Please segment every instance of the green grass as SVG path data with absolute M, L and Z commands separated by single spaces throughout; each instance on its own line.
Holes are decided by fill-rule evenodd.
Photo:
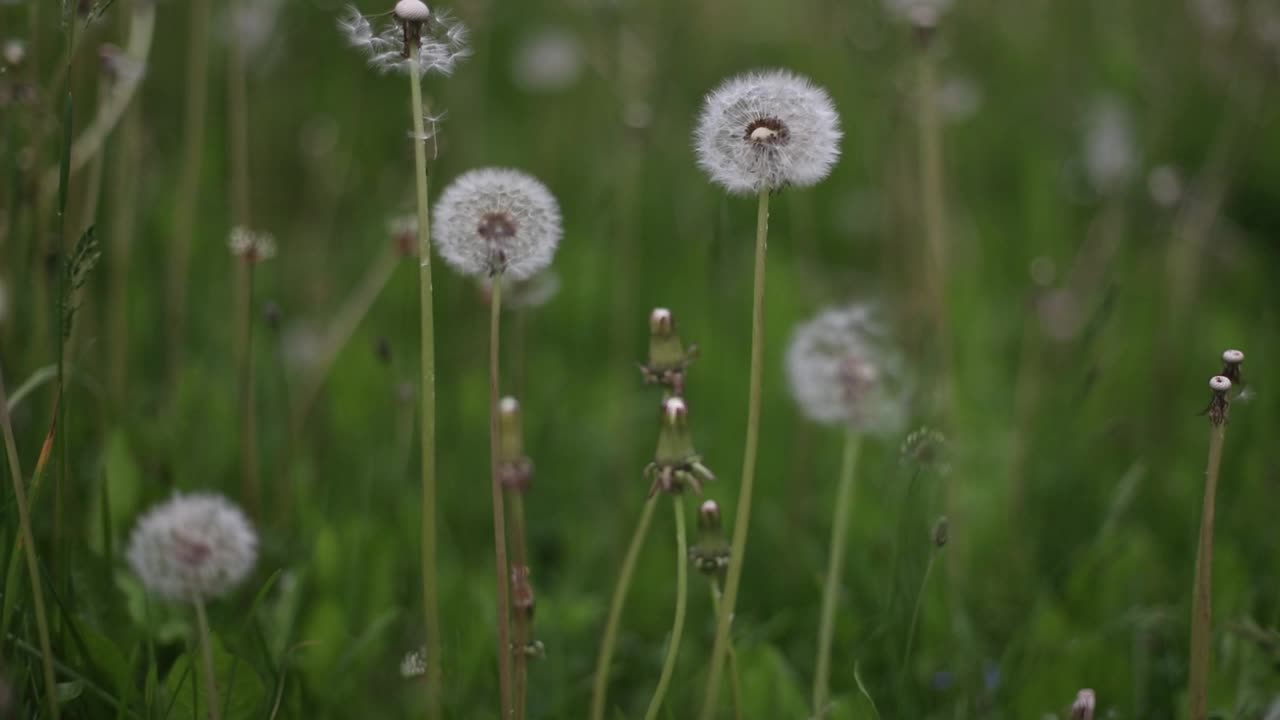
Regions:
M 1081 686 L 1097 690 L 1100 717 L 1183 718 L 1195 552 L 1208 437 L 1205 382 L 1226 346 L 1243 349 L 1250 399 L 1233 403 L 1218 498 L 1210 709 L 1227 718 L 1260 718 L 1280 690 L 1280 593 L 1274 511 L 1280 407 L 1271 389 L 1280 338 L 1280 147 L 1276 47 L 1264 48 L 1246 21 L 1225 37 L 1202 30 L 1186 3 L 959 3 L 938 31 L 938 79 L 968 79 L 982 96 L 974 115 L 942 122 L 948 237 L 947 338 L 929 338 L 911 36 L 872 1 L 458 2 L 452 9 L 472 28 L 475 53 L 452 78 L 425 81 L 430 107 L 445 111 L 432 188 L 475 166 L 507 165 L 533 172 L 559 196 L 567 230 L 554 266 L 563 288 L 548 305 L 503 319 L 503 392 L 519 395 L 534 476 L 525 507 L 544 659 L 531 662 L 528 718 L 582 718 L 589 708 L 592 672 L 615 578 L 650 483 L 641 474 L 655 443 L 657 391 L 639 382 L 651 307 L 671 307 L 683 339 L 701 347 L 686 384 L 697 449 L 720 478 L 706 489 L 733 518 L 747 406 L 754 199 L 726 198 L 697 171 L 689 139 L 702 94 L 733 72 L 780 64 L 830 89 L 846 131 L 841 161 L 824 184 L 771 199 L 761 449 L 734 639 L 747 718 L 807 718 L 842 434 L 804 422 L 787 393 L 781 362 L 790 329 L 822 306 L 855 298 L 879 299 L 895 320 L 922 388 L 949 342 L 954 402 L 945 431 L 950 472 L 921 471 L 899 460 L 899 437 L 864 442 L 832 651 L 833 718 L 1036 718 L 1065 711 Z M 406 259 L 338 359 L 303 429 L 290 438 L 290 404 L 306 375 L 285 362 L 307 327 L 323 332 L 389 240 L 384 221 L 413 209 L 415 184 L 403 79 L 370 72 L 334 26 L 341 2 L 283 3 L 277 26 L 247 67 L 254 225 L 277 235 L 280 255 L 255 269 L 256 448 L 264 501 L 261 560 L 251 584 L 209 608 L 224 718 L 306 718 L 422 717 L 427 694 L 397 672 L 401 656 L 422 644 L 416 400 L 418 311 L 416 267 Z M 54 547 L 54 493 L 42 492 L 32 509 L 65 718 L 188 718 L 206 702 L 189 655 L 190 613 L 146 600 L 119 555 L 138 512 L 177 489 L 240 493 L 230 214 L 224 8 L 215 3 L 206 139 L 188 282 L 184 361 L 176 389 L 167 384 L 166 275 L 181 168 L 187 5 L 160 3 L 152 58 L 137 98 L 142 139 L 133 203 L 104 202 L 85 217 L 88 172 L 71 175 L 66 243 L 94 225 L 105 248 L 121 207 L 135 206 L 124 337 L 109 316 L 110 256 L 89 277 L 69 348 L 61 547 Z M 473 283 L 435 266 L 440 604 L 445 717 L 491 717 L 497 703 L 485 307 Z M 64 60 L 58 12 L 41 2 L 38 56 L 0 73 L 0 103 L 20 81 L 35 80 L 40 104 L 0 106 L 0 365 L 10 391 L 56 361 L 57 280 L 45 260 L 55 218 L 38 215 L 24 188 L 58 163 L 61 101 L 40 94 Z M 675 594 L 671 519 L 659 513 L 637 566 L 617 643 L 608 697 L 615 717 L 641 718 L 660 672 Z M 1087 110 L 1099 93 L 1115 94 L 1131 111 L 1141 161 L 1134 181 L 1114 199 L 1095 198 L 1080 169 Z M 22 567 L 0 663 L 16 717 L 41 717 L 44 688 L 34 610 Z M 557 93 L 526 93 L 512 81 L 512 58 L 529 31 L 562 26 L 578 37 L 586 62 L 578 82 Z M 691 601 L 665 716 L 691 718 L 701 702 L 715 622 L 708 602 Z M 69 75 L 78 131 L 90 121 L 100 87 L 96 47 L 123 43 L 115 16 L 137 0 L 117 0 L 85 34 Z M 1060 340 L 1043 324 L 1030 264 L 1043 257 L 1057 269 L 1051 287 L 1081 281 L 1079 332 Z M 23 468 L 31 473 L 53 416 L 54 383 L 36 384 L 12 413 Z M 946 487 L 951 540 L 932 571 L 905 674 L 902 653 Z M 1177 168 L 1187 193 L 1173 210 L 1150 200 L 1145 174 L 1161 164 Z M 0 558 L 16 557 L 17 507 L 8 489 L 0 497 Z M 33 0 L 0 6 L 0 39 L 26 33 Z M 123 346 L 128 387 L 113 387 L 106 359 Z M 281 330 L 260 323 L 265 302 L 280 306 Z M 291 506 L 277 503 L 282 483 L 293 484 Z M 392 350 L 389 364 L 374 356 L 379 338 Z M 1103 217 L 1117 218 L 1110 252 Z M 106 160 L 127 145 L 108 136 Z M 37 138 L 33 166 L 18 157 Z

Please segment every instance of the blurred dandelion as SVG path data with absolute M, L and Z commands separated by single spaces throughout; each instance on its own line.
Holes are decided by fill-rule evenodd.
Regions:
M 510 310 L 532 309 L 546 305 L 558 294 L 562 286 L 562 282 L 558 273 L 551 269 L 545 269 L 527 278 L 518 280 L 504 276 L 501 280 L 503 309 Z M 489 302 L 492 297 L 494 278 L 486 276 L 478 279 L 478 286 L 485 302 Z
M 1132 180 L 1138 165 L 1136 141 L 1131 115 L 1119 99 L 1112 96 L 1104 96 L 1096 100 L 1090 110 L 1086 122 L 1083 162 L 1087 180 L 1094 191 L 1100 195 L 1111 195 L 1122 191 Z
M 792 394 L 803 413 L 811 420 L 821 423 L 843 423 L 861 432 L 877 434 L 892 434 L 901 430 L 907 418 L 909 386 L 904 375 L 904 360 L 890 341 L 889 334 L 872 306 L 860 304 L 824 311 L 794 331 L 786 356 L 786 366 Z
M 900 21 L 921 27 L 926 27 L 930 28 L 936 25 L 940 20 L 951 8 L 954 0 L 885 0 L 885 7 L 888 13 Z
M 1152 169 L 1147 175 L 1147 188 L 1152 201 L 1159 207 L 1167 210 L 1175 207 L 1183 196 L 1183 183 L 1180 175 L 1176 168 L 1170 165 L 1161 165 Z
M 211 599 L 227 594 L 245 580 L 256 562 L 258 541 L 255 531 L 242 511 L 223 496 L 211 493 L 176 494 L 172 499 L 155 507 L 140 518 L 131 535 L 127 556 L 131 568 L 148 591 L 166 600 L 177 602 Z
M 427 667 L 426 651 L 425 646 L 408 652 L 404 655 L 399 666 L 399 671 L 402 678 L 409 679 L 425 675 Z
M 267 232 L 257 231 L 238 225 L 231 230 L 228 240 L 228 247 L 233 255 L 244 259 L 244 261 L 251 264 L 264 261 L 275 257 L 277 252 L 277 244 L 274 236 Z
M 350 45 L 364 53 L 369 65 L 380 72 L 411 73 L 410 59 L 416 57 L 420 74 L 435 73 L 445 75 L 453 74 L 459 61 L 471 54 L 467 41 L 467 29 L 447 12 L 439 11 L 429 12 L 427 6 L 418 0 L 400 0 L 391 15 L 365 16 L 352 6 L 347 6 L 345 15 L 339 20 L 339 27 Z M 376 28 L 370 18 L 379 23 Z
M 827 177 L 839 156 L 841 133 L 838 115 L 828 93 L 805 78 L 785 70 L 770 70 L 733 77 L 706 96 L 695 134 L 694 143 L 699 165 L 713 180 L 731 193 L 750 194 L 792 186 L 803 187 L 812 186 Z
M 436 205 L 434 229 L 440 254 L 449 265 L 462 274 L 479 277 L 500 275 L 516 280 L 529 278 L 550 264 L 562 235 L 560 210 L 555 198 L 539 180 L 523 172 L 500 168 L 485 168 L 464 173 L 446 188 Z
M 550 27 L 535 31 L 525 36 L 520 42 L 513 57 L 511 71 L 516 85 L 527 92 L 551 93 L 565 90 L 573 86 L 581 76 L 584 62 L 581 44 L 576 35 L 564 28 Z
M 1094 691 L 1086 688 L 1079 691 L 1076 698 L 1071 707 L 1071 720 L 1093 720 L 1096 704 L 1096 697 Z

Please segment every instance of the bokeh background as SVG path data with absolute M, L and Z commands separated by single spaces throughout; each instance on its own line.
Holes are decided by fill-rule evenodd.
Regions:
M 1269 370 L 1280 347 L 1280 95 L 1280 7 L 1268 0 L 958 1 L 943 14 L 927 54 L 939 81 L 930 99 L 942 121 L 948 252 L 945 337 L 928 337 L 918 130 L 918 34 L 879 0 L 458 1 L 449 8 L 471 28 L 474 54 L 450 77 L 428 77 L 426 95 L 439 123 L 431 193 L 468 168 L 502 164 L 537 174 L 561 200 L 566 232 L 549 281 L 556 292 L 504 314 L 503 388 L 523 400 L 527 450 L 538 467 L 527 507 L 543 658 L 531 670 L 530 718 L 584 718 L 606 605 L 649 483 L 641 475 L 656 438 L 658 391 L 639 382 L 651 307 L 671 307 L 683 338 L 702 350 L 687 379 L 694 440 L 719 480 L 707 489 L 733 516 L 746 415 L 754 204 L 714 188 L 696 167 L 689 139 L 702 95 L 732 73 L 780 65 L 804 74 L 831 91 L 846 131 L 841 162 L 819 187 L 782 192 L 772 202 L 761 463 L 735 634 L 748 718 L 806 718 L 841 432 L 805 422 L 787 392 L 782 360 L 790 330 L 824 306 L 875 301 L 893 322 L 921 388 L 944 367 L 953 388 L 945 414 L 921 401 L 910 428 L 937 427 L 947 442 L 925 462 L 901 448 L 907 434 L 869 440 L 863 453 L 838 619 L 832 680 L 839 718 L 1061 718 L 1080 687 L 1097 689 L 1100 718 L 1176 718 L 1184 716 L 1190 601 L 1208 434 L 1206 382 L 1227 346 L 1245 350 L 1246 393 L 1232 405 L 1219 501 L 1211 707 L 1223 718 L 1274 718 L 1280 681 L 1277 407 Z M 85 285 L 70 346 L 64 426 L 67 472 L 36 501 L 36 533 L 54 592 L 55 649 L 65 666 L 66 717 L 124 717 L 190 717 L 185 613 L 145 602 L 118 552 L 137 513 L 176 490 L 213 489 L 241 498 L 235 259 L 226 244 L 237 215 L 277 238 L 279 254 L 254 269 L 255 455 L 265 491 L 257 512 L 263 555 L 252 583 L 212 609 L 215 634 L 239 670 L 230 717 L 295 717 L 416 717 L 422 712 L 421 679 L 401 677 L 400 659 L 421 644 L 416 386 L 418 379 L 416 261 L 396 259 L 388 221 L 414 209 L 408 80 L 372 72 L 336 28 L 343 2 L 244 0 L 214 4 L 206 26 L 209 69 L 189 271 L 173 277 L 189 90 L 190 2 L 159 1 L 145 67 L 100 49 L 124 45 L 145 0 L 116 0 L 79 35 L 69 74 L 77 134 L 121 74 L 144 73 L 136 100 L 93 160 L 71 176 L 65 248 L 93 224 L 105 254 Z M 37 185 L 61 154 L 62 100 L 49 92 L 66 60 L 67 31 L 56 2 L 0 1 L 0 164 L 0 368 L 9 392 L 30 385 L 12 411 L 24 468 L 30 473 L 52 417 L 59 257 L 55 220 Z M 492 717 L 496 691 L 492 536 L 487 462 L 486 299 L 479 287 L 436 264 L 443 657 L 448 717 Z M 674 543 L 670 513 L 658 512 L 628 600 L 609 699 L 617 717 L 638 717 L 655 685 L 674 604 Z M 40 717 L 34 622 L 22 587 L 7 597 L 2 666 L 10 717 Z M 687 631 L 665 717 L 691 718 L 700 700 L 714 625 L 706 583 L 693 575 Z M 249 208 L 233 208 L 228 58 L 233 36 L 245 49 Z M 363 282 L 377 294 L 338 354 L 302 424 L 293 415 L 330 332 Z M 923 594 L 920 628 L 909 663 L 902 650 L 937 516 L 948 514 L 951 537 Z M 17 513 L 6 481 L 0 558 L 13 557 Z M 174 284 L 186 290 L 186 320 L 176 341 L 167 320 Z

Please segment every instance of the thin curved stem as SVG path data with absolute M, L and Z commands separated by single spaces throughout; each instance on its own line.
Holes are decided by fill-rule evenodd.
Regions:
M 1225 436 L 1225 424 L 1214 426 L 1211 433 L 1202 515 L 1198 542 L 1191 628 L 1191 646 L 1188 696 L 1190 720 L 1203 720 L 1207 717 L 1208 683 L 1211 662 L 1212 584 L 1212 571 L 1216 494 Z
M 591 714 L 591 720 L 603 720 L 608 686 L 609 669 L 619 627 L 621 615 L 640 551 L 646 538 L 658 496 L 655 494 L 647 499 L 625 555 L 611 602 L 594 675 Z
M 502 287 L 502 276 L 497 275 L 492 284 L 490 315 L 490 348 L 489 365 L 491 490 L 492 488 L 497 592 L 497 632 L 499 680 L 501 709 L 500 718 L 510 717 L 513 711 L 511 676 L 512 645 L 510 639 L 510 616 L 511 610 L 509 598 L 510 573 L 507 553 L 506 526 L 503 492 L 500 477 L 500 452 L 499 403 L 500 322 Z
M 747 424 L 742 477 L 737 507 L 730 559 L 721 611 L 718 620 L 706 690 L 700 716 L 704 720 L 713 720 L 718 703 L 720 678 L 726 658 L 731 621 L 735 611 L 737 595 L 743 571 L 747 533 L 749 526 L 752 495 L 756 465 L 760 418 L 760 402 L 762 381 L 765 279 L 769 207 L 769 191 L 765 189 L 759 192 L 758 203 L 754 277 L 750 379 Z
M 0 378 L 0 428 L 3 432 L 6 451 L 18 511 L 22 544 L 24 548 L 29 578 L 31 585 L 37 624 L 49 717 L 53 720 L 58 720 L 59 713 L 54 662 L 42 585 L 30 516 L 30 512 L 8 406 L 8 402 L 2 378 Z M 13 584 L 6 580 L 6 588 Z
M 683 629 L 687 603 L 687 581 L 688 559 L 684 509 L 681 496 L 673 493 L 672 498 L 675 521 L 677 548 L 677 585 L 676 606 L 671 635 L 666 655 L 657 686 L 645 716 L 645 720 L 656 720 L 660 711 L 676 666 Z
M 829 559 L 823 596 L 813 693 L 813 712 L 816 719 L 824 716 L 830 697 L 829 686 L 831 651 L 834 634 L 836 604 L 843 570 L 849 522 L 854 496 L 857 459 L 860 446 L 860 435 L 851 429 L 846 432 L 829 552 Z
M 422 402 L 421 437 L 422 455 L 422 576 L 427 663 L 426 688 L 428 703 L 427 713 L 430 720 L 438 720 L 441 716 L 441 649 L 438 601 L 436 593 L 437 557 L 436 534 L 436 435 L 434 327 L 428 189 L 429 177 L 423 140 L 425 136 L 423 103 L 420 84 L 421 74 L 416 55 L 410 58 L 411 111 L 413 115 L 418 236 L 420 303 L 421 398 Z
M 730 637 L 727 654 L 728 669 L 730 680 L 732 707 L 734 720 L 742 720 L 742 696 L 738 668 L 737 654 L 731 637 Z M 718 578 L 712 578 L 710 585 L 713 610 L 717 617 L 719 616 L 721 601 L 721 590 Z
M 206 695 L 206 706 L 210 720 L 219 720 L 220 714 L 220 704 L 213 661 L 211 639 L 208 622 L 203 600 L 196 596 L 194 602 L 196 613 L 201 657 L 202 671 Z
M 901 676 L 905 678 L 909 672 L 912 647 L 927 585 L 939 551 L 935 545 L 931 550 L 913 608 L 903 655 Z

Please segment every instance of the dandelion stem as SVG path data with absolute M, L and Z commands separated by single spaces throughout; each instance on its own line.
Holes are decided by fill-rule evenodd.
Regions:
M 860 434 L 850 428 L 846 433 L 829 552 L 829 563 L 824 587 L 813 693 L 813 712 L 816 719 L 824 716 L 830 697 L 829 685 L 831 650 L 834 633 L 836 604 L 843 570 L 850 512 L 853 504 L 857 461 L 860 445 Z
M 220 713 L 219 702 L 212 652 L 211 638 L 207 616 L 203 601 L 199 596 L 194 596 L 193 603 L 195 607 L 202 665 L 202 674 L 205 686 L 206 698 L 206 706 L 210 720 L 219 720 Z
M 44 597 L 26 493 L 3 380 L 0 375 L 0 429 L 4 434 L 4 440 L 19 518 L 22 543 L 24 547 L 29 578 L 31 584 L 40 646 L 49 718 L 56 720 L 60 717 L 56 691 L 56 679 L 54 671 L 54 662 Z
M 722 605 L 718 620 L 706 690 L 700 716 L 704 720 L 713 720 L 718 705 L 720 676 L 725 662 L 730 630 L 743 569 L 757 456 L 760 415 L 763 351 L 765 277 L 769 208 L 769 190 L 764 189 L 759 192 L 754 274 L 750 381 L 748 405 L 748 416 L 742 476 L 728 571 Z
M 424 141 L 424 114 L 420 83 L 421 76 L 418 61 L 416 56 L 410 58 L 411 109 L 413 117 L 418 228 L 420 319 L 422 416 L 421 427 L 422 463 L 422 574 L 427 666 L 426 684 L 429 720 L 438 720 L 441 716 L 441 653 L 439 613 L 436 591 L 437 560 L 436 537 L 436 503 L 435 362 L 428 187 L 429 179 Z
M 501 709 L 500 718 L 510 717 L 512 711 L 511 664 L 510 618 L 511 610 L 509 596 L 510 572 L 507 555 L 504 501 L 500 478 L 499 455 L 500 448 L 499 407 L 500 320 L 502 289 L 501 274 L 494 276 L 490 310 L 490 348 L 489 365 L 491 487 L 492 491 L 497 585 L 497 621 L 498 663 Z
M 240 369 L 239 391 L 241 416 L 240 432 L 242 498 L 252 517 L 261 518 L 261 496 L 257 464 L 254 391 L 253 338 L 254 266 L 256 261 L 251 253 L 238 258 L 237 281 L 237 301 L 240 330 L 238 342 L 238 361 Z
M 610 606 L 594 676 L 591 720 L 603 720 L 605 708 L 610 665 L 620 622 L 621 615 L 640 551 L 646 538 L 658 496 L 655 494 L 646 501 L 622 564 Z
M 1205 490 L 1197 553 L 1191 632 L 1191 647 L 1189 677 L 1189 720 L 1203 720 L 1207 717 L 1208 691 L 1208 680 L 1211 662 L 1210 640 L 1212 613 L 1211 607 L 1213 538 L 1215 518 L 1216 493 L 1225 437 L 1225 424 L 1215 424 L 1211 431 Z
M 660 711 L 676 666 L 682 634 L 687 602 L 687 570 L 689 562 L 688 558 L 684 510 L 681 495 L 673 493 L 671 496 L 675 518 L 677 549 L 677 590 L 675 614 L 668 648 L 657 686 L 645 716 L 645 720 L 656 720 Z
M 728 671 L 730 678 L 732 706 L 734 720 L 742 720 L 742 698 L 736 651 L 731 637 L 730 636 L 727 652 Z M 710 585 L 714 613 L 718 617 L 720 612 L 721 598 L 721 587 L 718 579 L 712 578 Z
M 513 691 L 515 720 L 524 720 L 526 712 L 528 657 L 526 650 L 531 640 L 531 619 L 529 613 L 515 608 L 514 617 L 515 630 L 514 653 L 514 684 Z M 512 551 L 511 556 L 512 568 L 529 568 L 523 497 L 523 493 L 517 489 L 513 489 L 510 496 L 511 538 Z
M 910 658 L 919 617 L 926 589 L 938 552 L 938 548 L 933 546 L 930 553 L 916 598 L 909 626 L 903 655 L 901 677 L 906 678 L 910 667 Z

